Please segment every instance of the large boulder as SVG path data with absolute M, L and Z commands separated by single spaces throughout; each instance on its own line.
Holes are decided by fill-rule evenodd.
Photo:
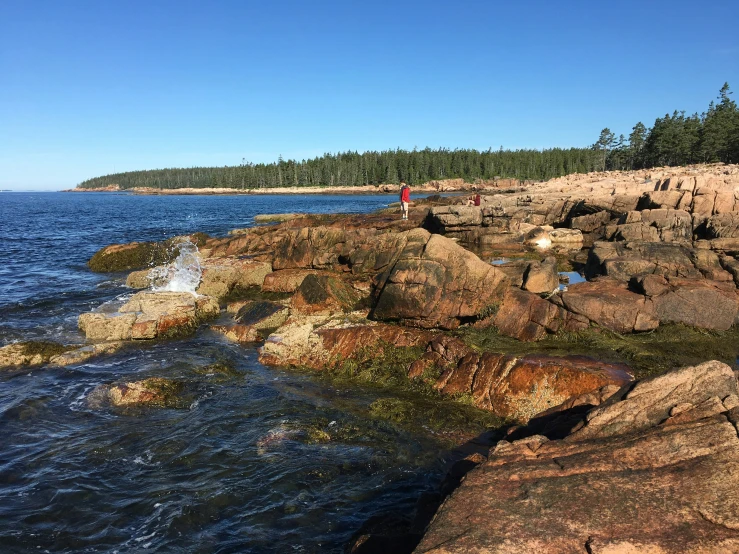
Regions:
M 719 258 L 722 267 L 731 275 L 735 285 L 739 286 L 739 260 L 732 256 L 728 255 L 723 255 Z
M 555 257 L 548 257 L 543 260 L 517 259 L 494 265 L 500 271 L 508 278 L 510 285 L 538 294 L 545 293 L 550 293 L 558 289 L 559 283 L 559 276 L 557 270 L 557 262 Z
M 693 193 L 692 212 L 696 214 L 703 214 L 707 216 L 735 211 L 737 207 L 736 193 L 734 191 L 718 190 L 711 186 L 703 185 L 705 186 L 697 186 Z
M 607 211 L 597 211 L 599 212 L 572 217 L 570 225 L 572 229 L 580 230 L 583 235 L 587 235 L 591 240 L 590 242 L 592 245 L 592 239 L 597 239 L 602 238 L 605 232 L 605 228 L 610 222 L 613 216 Z
M 557 260 L 553 257 L 547 257 L 542 262 L 534 261 L 530 262 L 523 278 L 522 288 L 527 291 L 538 294 L 543 293 L 551 293 L 559 288 L 559 277 L 557 269 Z
M 415 552 L 441 554 L 477 552 L 536 552 L 540 553 L 587 552 L 606 554 L 644 552 L 670 554 L 687 552 L 720 553 L 739 552 L 739 402 L 736 379 L 730 367 L 715 361 L 676 371 L 629 386 L 586 414 L 584 426 L 561 440 L 550 440 L 538 434 L 511 442 L 502 441 L 490 452 L 489 458 L 466 475 L 461 485 L 441 506 Z
M 707 239 L 724 238 L 739 238 L 739 212 L 730 212 L 715 215 L 707 219 L 705 224 L 706 232 Z
M 376 215 L 345 215 L 330 225 L 324 225 L 315 218 L 295 221 L 274 226 L 252 228 L 236 236 L 210 241 L 209 248 L 200 250 L 212 258 L 238 255 L 272 263 L 274 271 L 293 270 L 350 270 L 354 273 L 375 273 L 384 270 L 405 244 L 406 233 L 402 231 L 408 226 L 415 224 L 411 221 L 402 221 Z
M 454 205 L 450 206 L 444 206 L 432 207 L 429 211 L 425 224 L 430 230 L 444 234 L 470 227 L 482 226 L 483 220 L 483 215 L 482 208 L 478 206 L 469 206 Z
M 365 231 L 347 230 L 333 227 L 319 226 L 317 227 L 304 227 L 300 229 L 287 231 L 284 236 L 275 246 L 273 268 L 277 270 L 302 268 L 303 269 L 330 269 L 339 264 L 338 259 L 345 247 L 354 243 L 367 234 L 375 234 L 374 229 Z
M 658 242 L 660 241 L 659 233 L 657 229 L 643 222 L 639 221 L 615 225 L 611 229 L 607 230 L 607 235 L 610 240 L 621 241 L 635 241 Z
M 613 240 L 633 241 L 690 243 L 693 236 L 693 218 L 690 213 L 684 210 L 666 209 L 647 209 L 640 211 L 631 211 L 620 218 L 618 224 L 608 226 L 606 234 Z
M 704 280 L 693 280 L 674 278 L 667 278 L 669 288 L 661 294 L 654 296 L 653 300 L 657 316 L 662 323 L 680 323 L 701 328 L 717 330 L 727 330 L 734 324 L 739 313 L 739 297 L 733 282 L 729 283 Z
M 391 266 L 376 279 L 376 304 L 370 315 L 373 319 L 398 321 L 404 324 L 425 328 L 456 328 L 462 322 L 476 319 L 485 309 L 499 303 L 509 282 L 504 274 L 451 240 L 439 235 L 432 235 L 421 228 L 408 232 L 406 245 Z

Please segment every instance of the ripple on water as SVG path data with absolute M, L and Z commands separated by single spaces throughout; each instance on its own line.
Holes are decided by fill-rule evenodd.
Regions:
M 304 374 L 266 369 L 257 362 L 257 351 L 197 336 L 183 341 L 133 345 L 112 356 L 66 368 L 0 373 L 0 519 L 0 552 L 180 552 L 191 547 L 202 552 L 288 552 L 298 548 L 308 552 L 342 552 L 344 543 L 366 518 L 389 509 L 411 511 L 418 492 L 434 487 L 440 478 L 442 447 L 426 434 L 413 434 L 367 416 L 367 407 L 377 396 L 376 390 L 334 390 Z M 239 197 L 138 197 L 126 195 L 36 195 L 24 203 L 22 195 L 9 195 L 0 208 L 1 238 L 10 248 L 10 261 L 0 268 L 0 341 L 40 338 L 70 343 L 84 340 L 76 327 L 77 315 L 127 294 L 123 277 L 89 273 L 85 263 L 96 250 L 107 244 L 159 239 L 200 231 L 224 235 L 231 228 L 244 227 L 256 213 L 370 210 L 389 203 L 388 197 L 255 198 Z M 184 381 L 189 402 L 173 408 L 119 408 L 90 404 L 89 396 L 100 384 L 151 377 L 160 376 Z M 226 361 L 234 368 L 229 372 L 199 371 L 202 367 Z M 260 440 L 287 426 L 286 436 L 260 445 Z

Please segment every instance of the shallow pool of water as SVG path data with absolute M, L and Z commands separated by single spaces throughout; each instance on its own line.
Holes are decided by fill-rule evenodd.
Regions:
M 569 271 L 565 272 L 559 272 L 560 280 L 565 280 L 567 283 L 560 283 L 559 290 L 566 290 L 567 286 L 586 281 L 585 277 L 581 274 L 577 272 L 573 271 Z M 565 279 L 561 279 L 564 275 Z

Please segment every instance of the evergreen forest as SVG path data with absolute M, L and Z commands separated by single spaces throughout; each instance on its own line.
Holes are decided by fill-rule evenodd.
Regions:
M 604 128 L 596 142 L 590 147 L 510 150 L 438 149 L 373 151 L 361 153 L 349 151 L 300 161 L 279 159 L 275 163 L 255 164 L 242 160 L 241 164 L 232 166 L 155 169 L 112 174 L 87 180 L 79 184 L 78 188 L 99 188 L 117 184 L 123 189 L 146 187 L 166 189 L 224 187 L 238 189 L 277 187 L 342 186 L 376 185 L 404 181 L 413 184 L 452 178 L 461 178 L 467 181 L 512 178 L 523 180 L 544 180 L 568 174 L 605 170 L 624 170 L 714 162 L 739 163 L 739 110 L 727 83 L 721 88 L 717 100 L 710 103 L 706 113 L 687 115 L 683 110 L 657 118 L 649 129 L 641 121 L 635 124 L 628 138 L 622 134 L 617 137 L 609 128 Z

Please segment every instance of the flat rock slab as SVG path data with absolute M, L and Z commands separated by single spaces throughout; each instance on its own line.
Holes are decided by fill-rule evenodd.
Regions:
M 625 389 L 588 413 L 586 425 L 562 440 L 550 440 L 538 434 L 513 442 L 501 441 L 491 452 L 488 460 L 467 474 L 461 486 L 443 503 L 415 552 L 420 553 L 589 553 L 608 554 L 641 552 L 658 554 L 739 552 L 739 414 L 736 379 L 730 367 L 718 362 L 709 362 L 640 382 L 631 389 Z
M 658 328 L 659 322 L 653 301 L 645 296 L 630 291 L 625 284 L 613 279 L 606 278 L 589 282 L 579 283 L 571 286 L 561 294 L 561 301 L 564 307 L 569 311 L 585 317 L 589 320 L 603 327 L 619 333 L 626 333 L 652 330 Z
M 145 339 L 176 336 L 193 332 L 200 322 L 219 314 L 219 306 L 215 299 L 207 296 L 197 296 L 189 293 L 173 292 L 139 292 L 134 295 L 115 313 L 90 312 L 79 315 L 78 325 L 90 341 L 115 341 Z

